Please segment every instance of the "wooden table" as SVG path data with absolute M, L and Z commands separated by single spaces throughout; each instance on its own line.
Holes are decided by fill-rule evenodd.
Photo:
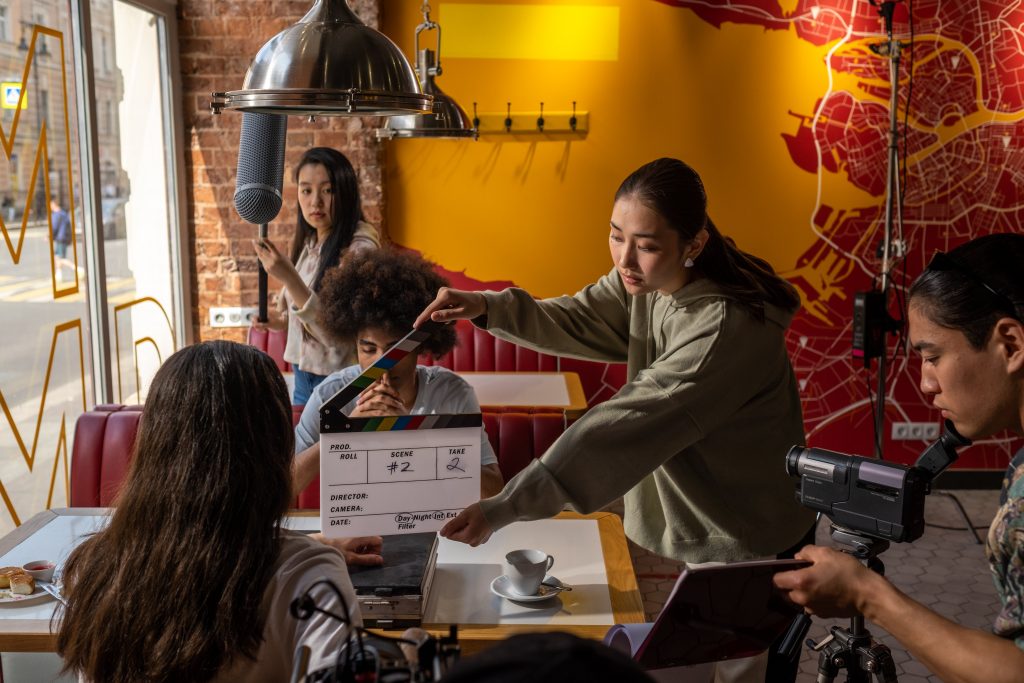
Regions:
M 465 546 L 457 548 L 442 538 L 434 589 L 425 614 L 426 628 L 436 633 L 447 633 L 447 623 L 431 622 L 431 616 L 466 608 L 485 615 L 501 612 L 495 623 L 460 623 L 459 638 L 464 654 L 469 654 L 516 633 L 539 631 L 568 631 L 584 637 L 602 638 L 612 623 L 639 623 L 644 621 L 643 607 L 620 519 L 610 512 L 585 515 L 564 512 L 557 519 L 513 524 L 497 533 L 489 543 L 472 550 Z M 502 539 L 518 544 L 525 537 L 533 540 L 529 547 L 542 547 L 557 558 L 551 573 L 570 584 L 582 577 L 591 577 L 581 589 L 544 603 L 534 603 L 537 611 L 530 613 L 489 593 L 479 591 L 479 581 L 488 581 L 496 575 L 492 558 L 505 552 Z M 100 508 L 72 508 L 40 512 L 0 540 L 0 566 L 17 565 L 44 558 L 62 562 L 83 535 L 101 529 L 109 510 Z M 57 604 L 53 599 L 0 606 L 0 652 L 53 652 L 56 637 L 50 630 L 50 619 Z M 577 524 L 557 526 L 560 521 L 592 520 L 601 549 L 579 547 L 579 553 L 573 552 L 574 545 L 582 542 Z M 320 519 L 308 513 L 289 515 L 287 526 L 297 529 L 318 528 Z M 604 582 L 594 580 L 595 568 L 579 558 L 595 555 L 603 561 Z M 466 578 L 475 574 L 479 580 L 473 592 L 464 588 L 474 584 Z M 610 605 L 610 614 L 603 611 L 602 605 Z M 460 595 L 450 601 L 440 596 Z
M 572 372 L 459 372 L 458 374 L 472 386 L 482 407 L 496 407 L 503 408 L 514 407 L 533 408 L 546 407 L 564 411 L 571 417 L 580 416 L 587 408 L 587 402 L 578 373 Z

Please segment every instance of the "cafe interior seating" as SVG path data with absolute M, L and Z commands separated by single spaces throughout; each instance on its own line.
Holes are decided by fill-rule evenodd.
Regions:
M 81 414 L 76 424 L 71 460 L 70 507 L 107 507 L 111 505 L 127 472 L 143 407 L 105 404 Z M 503 477 L 508 480 L 535 458 L 540 457 L 567 427 L 564 413 L 544 412 L 484 412 L 483 417 L 488 436 L 496 455 Z M 297 497 L 296 509 L 318 509 L 320 498 L 318 477 Z M 301 414 L 301 406 L 293 406 L 293 423 Z
M 456 321 L 458 344 L 452 351 L 438 359 L 423 355 L 418 362 L 424 365 L 439 365 L 457 372 L 573 372 L 578 373 L 587 403 L 590 407 L 611 397 L 625 382 L 625 364 L 608 364 L 555 356 L 534 351 L 498 338 L 464 320 Z M 249 328 L 247 342 L 270 355 L 282 372 L 290 372 L 291 366 L 283 358 L 287 335 L 286 331 L 260 330 Z

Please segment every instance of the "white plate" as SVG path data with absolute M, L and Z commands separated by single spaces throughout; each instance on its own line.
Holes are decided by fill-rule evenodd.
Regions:
M 503 574 L 497 577 L 491 582 L 490 587 L 491 592 L 506 599 L 518 602 L 531 602 L 547 600 L 558 595 L 561 591 L 555 588 L 542 584 L 537 594 L 533 595 L 522 595 L 513 591 L 509 577 Z M 561 581 L 552 575 L 546 575 L 543 582 L 557 585 L 561 585 Z
M 13 594 L 10 589 L 0 589 L 0 604 L 9 604 L 20 603 L 30 601 L 38 601 L 44 598 L 52 598 L 52 596 L 41 588 L 37 583 L 34 592 L 29 595 Z

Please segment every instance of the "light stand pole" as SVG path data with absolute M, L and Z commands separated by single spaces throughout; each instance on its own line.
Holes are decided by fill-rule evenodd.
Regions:
M 882 460 L 883 454 L 887 358 L 888 352 L 886 341 L 888 334 L 901 325 L 902 321 L 893 320 L 889 314 L 889 291 L 892 285 L 891 278 L 895 202 L 900 193 L 898 166 L 898 117 L 899 65 L 903 44 L 893 37 L 893 15 L 897 0 L 870 0 L 883 19 L 887 38 L 886 42 L 870 46 L 872 51 L 889 60 L 890 84 L 890 117 L 886 193 L 882 251 L 882 262 L 880 287 L 881 301 L 878 319 L 883 328 L 881 332 L 881 352 L 878 357 L 877 398 L 874 409 L 875 456 Z

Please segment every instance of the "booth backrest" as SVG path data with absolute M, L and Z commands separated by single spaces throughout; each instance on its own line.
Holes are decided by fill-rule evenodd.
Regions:
M 459 320 L 456 324 L 458 344 L 452 351 L 438 359 L 422 356 L 418 362 L 425 365 L 440 365 L 457 372 L 575 372 L 579 375 L 588 406 L 592 406 L 612 396 L 625 382 L 625 365 L 603 363 L 565 358 L 537 352 L 498 338 L 464 320 Z
M 107 507 L 111 505 L 127 472 L 133 450 L 140 417 L 142 413 L 141 406 L 100 405 L 80 415 L 76 423 L 72 452 L 69 506 L 74 507 Z
M 495 452 L 503 478 L 506 482 L 525 467 L 534 459 L 540 457 L 565 430 L 567 425 L 564 413 L 534 413 L 512 412 L 490 413 L 483 413 L 484 423 L 490 443 Z
M 130 464 L 142 406 L 100 405 L 78 417 L 72 449 L 70 506 L 75 507 L 109 507 L 114 500 Z M 484 424 L 503 476 L 506 481 L 543 453 L 565 429 L 566 423 L 563 413 L 502 412 L 498 413 L 484 413 Z M 297 496 L 296 507 L 300 509 L 319 509 L 319 477 Z M 301 412 L 301 406 L 293 406 L 293 417 L 296 422 Z
M 251 326 L 248 331 L 247 343 L 270 355 L 282 372 L 291 371 L 291 365 L 284 360 L 283 356 L 287 340 L 287 331 L 259 330 Z

